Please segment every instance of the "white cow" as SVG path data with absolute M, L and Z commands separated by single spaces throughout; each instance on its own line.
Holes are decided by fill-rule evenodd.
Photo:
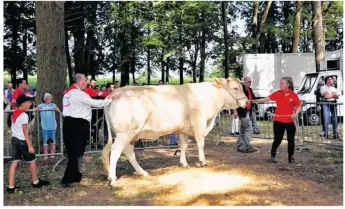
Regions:
M 137 162 L 134 151 L 134 145 L 135 141 L 141 138 L 150 139 L 157 139 L 158 137 L 172 133 L 179 133 L 180 146 L 181 150 L 180 163 L 184 166 L 188 166 L 186 158 L 186 150 L 188 146 L 188 136 L 194 137 L 197 143 L 199 154 L 199 160 L 202 166 L 206 165 L 204 150 L 205 138 L 212 129 L 214 125 L 215 119 L 219 112 L 224 109 L 234 109 L 238 107 L 246 107 L 248 101 L 243 91 L 241 83 L 236 78 L 230 78 L 226 79 L 216 79 L 216 82 L 209 82 L 190 84 L 186 84 L 178 86 L 169 85 L 161 86 L 128 86 L 117 89 L 108 97 L 121 92 L 121 97 L 110 105 L 104 109 L 108 127 L 108 133 L 109 137 L 108 142 L 103 151 L 103 162 L 109 173 L 110 186 L 115 186 L 116 182 L 116 166 L 122 152 L 126 155 L 129 161 L 138 174 L 145 176 L 149 175 Z M 112 144 L 111 132 L 116 133 L 116 138 L 114 144 Z M 109 166 L 109 156 L 111 148 L 110 161 L 110 169 Z

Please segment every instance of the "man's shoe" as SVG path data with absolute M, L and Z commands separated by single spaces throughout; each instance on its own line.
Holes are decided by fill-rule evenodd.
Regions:
M 15 190 L 19 189 L 16 185 L 12 188 L 7 187 L 7 193 L 11 194 L 15 192 Z
M 235 135 L 238 136 L 239 134 L 239 132 L 236 132 Z
M 50 183 L 51 182 L 40 179 L 38 179 L 38 183 L 36 184 L 32 183 L 32 187 L 35 188 L 43 188 L 41 187 L 46 186 L 50 184 Z
M 288 163 L 297 164 L 296 159 L 295 161 L 294 157 L 290 157 L 288 161 L 290 162 Z
M 335 139 L 336 140 L 341 138 L 339 134 L 335 134 L 335 136 L 334 134 L 332 139 Z
M 246 150 L 245 151 L 246 153 L 250 153 L 258 151 L 257 150 L 251 147 Z
M 278 163 L 277 162 L 276 156 L 271 155 L 270 158 L 270 162 L 274 163 Z
M 72 184 L 70 183 L 66 183 L 60 182 L 60 184 L 63 188 L 67 188 L 72 187 Z
M 257 135 L 261 133 L 258 131 L 254 131 L 254 135 L 255 134 Z

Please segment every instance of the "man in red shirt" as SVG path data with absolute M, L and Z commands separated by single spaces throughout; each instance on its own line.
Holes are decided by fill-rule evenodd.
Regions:
M 293 156 L 294 155 L 296 127 L 294 122 L 297 118 L 301 108 L 302 104 L 294 90 L 293 82 L 291 77 L 283 77 L 280 82 L 280 90 L 275 91 L 268 97 L 262 99 L 254 100 L 252 101 L 259 102 L 267 102 L 271 100 L 277 102 L 277 106 L 273 120 L 274 139 L 271 151 L 270 162 L 277 163 L 276 157 L 276 153 L 277 149 L 281 143 L 284 135 L 285 129 L 287 133 L 288 149 L 288 159 L 289 163 L 297 163 Z
M 95 79 L 91 79 L 90 82 L 90 86 L 87 87 L 87 88 L 83 91 L 88 94 L 91 98 L 99 96 L 98 95 L 98 93 L 96 87 L 97 84 Z
M 26 80 L 22 79 L 17 79 L 17 87 L 15 91 L 13 93 L 11 102 L 12 104 L 11 109 L 13 110 L 17 109 L 16 101 L 17 99 L 20 95 L 24 95 L 25 94 L 24 92 L 27 87 L 27 83 Z

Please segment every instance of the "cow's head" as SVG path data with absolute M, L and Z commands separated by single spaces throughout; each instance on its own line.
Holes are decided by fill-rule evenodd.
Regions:
M 227 93 L 226 106 L 226 108 L 233 109 L 235 109 L 239 107 L 244 108 L 246 107 L 249 101 L 243 91 L 243 89 L 241 83 L 238 79 L 230 77 L 226 79 L 222 78 L 216 79 L 215 84 L 215 86 L 219 88 L 223 88 Z

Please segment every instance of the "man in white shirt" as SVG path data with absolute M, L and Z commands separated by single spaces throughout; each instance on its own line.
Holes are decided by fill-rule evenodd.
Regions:
M 333 139 L 335 139 L 339 138 L 339 133 L 338 135 L 337 128 L 338 123 L 337 120 L 337 114 L 336 99 L 338 99 L 340 95 L 340 94 L 334 86 L 333 88 L 333 77 L 328 75 L 325 79 L 325 85 L 320 88 L 320 93 L 323 97 L 324 102 L 323 106 L 324 124 L 325 131 L 324 129 L 324 137 L 326 138 L 330 137 L 328 135 L 328 127 L 331 119 L 333 131 Z
M 121 95 L 114 95 L 111 99 L 99 100 L 92 99 L 84 90 L 87 87 L 88 81 L 84 74 L 76 73 L 74 76 L 74 84 L 69 87 L 69 89 L 64 92 L 63 103 L 63 114 L 64 118 L 63 125 L 63 138 L 67 153 L 68 161 L 64 176 L 61 181 L 62 187 L 70 187 L 72 183 L 81 181 L 82 175 L 80 172 L 80 168 L 81 160 L 85 150 L 87 140 L 90 136 L 89 134 L 92 111 L 91 107 L 102 107 L 110 104 L 114 100 L 118 99 Z

